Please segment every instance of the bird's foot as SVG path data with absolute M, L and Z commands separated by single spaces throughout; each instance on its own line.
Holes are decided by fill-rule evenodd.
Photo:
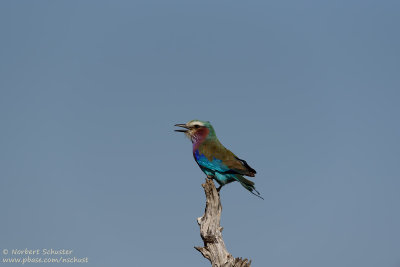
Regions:
M 221 185 L 217 188 L 216 189 L 218 193 L 219 193 L 222 187 L 222 185 Z

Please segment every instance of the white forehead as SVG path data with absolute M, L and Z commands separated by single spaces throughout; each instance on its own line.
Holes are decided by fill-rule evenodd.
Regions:
M 189 127 L 198 125 L 199 126 L 204 126 L 204 123 L 200 121 L 194 120 L 189 122 L 188 121 L 187 126 L 189 126 Z

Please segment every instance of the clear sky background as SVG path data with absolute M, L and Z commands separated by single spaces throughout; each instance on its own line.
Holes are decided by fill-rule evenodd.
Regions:
M 79 266 L 210 266 L 193 246 L 202 244 L 196 219 L 203 214 L 205 199 L 201 185 L 205 177 L 193 160 L 190 141 L 181 134 L 173 132 L 173 125 L 194 119 L 211 120 L 222 143 L 258 171 L 254 182 L 266 201 L 256 198 L 236 183 L 222 188 L 224 240 L 233 256 L 252 258 L 253 266 L 294 267 L 400 267 L 400 107 L 400 1 L 343 0 L 335 1 L 236 1 L 216 0 L 190 1 L 2 1 L 0 5 L 0 200 L 1 206 L 0 249 L 29 248 L 73 249 L 76 257 L 89 257 L 89 263 Z

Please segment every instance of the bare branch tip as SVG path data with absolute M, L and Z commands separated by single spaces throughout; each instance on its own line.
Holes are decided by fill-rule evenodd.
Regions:
M 247 259 L 235 258 L 227 251 L 222 236 L 223 227 L 220 226 L 220 219 L 222 208 L 220 200 L 220 196 L 211 177 L 206 177 L 205 181 L 202 185 L 206 196 L 206 205 L 205 214 L 201 217 L 197 218 L 197 221 L 200 227 L 200 233 L 205 247 L 195 247 L 201 254 L 211 262 L 212 266 L 246 267 L 250 267 L 251 262 Z

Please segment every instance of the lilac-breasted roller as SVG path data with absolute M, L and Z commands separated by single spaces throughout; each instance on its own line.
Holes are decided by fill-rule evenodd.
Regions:
M 218 192 L 226 184 L 237 181 L 245 188 L 255 195 L 261 198 L 260 193 L 256 190 L 253 182 L 243 177 L 244 176 L 255 177 L 256 171 L 248 165 L 246 161 L 239 158 L 233 153 L 222 145 L 218 139 L 214 129 L 209 121 L 192 120 L 185 124 L 176 124 L 175 126 L 185 128 L 174 131 L 180 132 L 184 132 L 187 137 L 190 138 L 193 144 L 193 155 L 195 160 L 201 169 L 208 177 L 217 181 L 219 185 Z

